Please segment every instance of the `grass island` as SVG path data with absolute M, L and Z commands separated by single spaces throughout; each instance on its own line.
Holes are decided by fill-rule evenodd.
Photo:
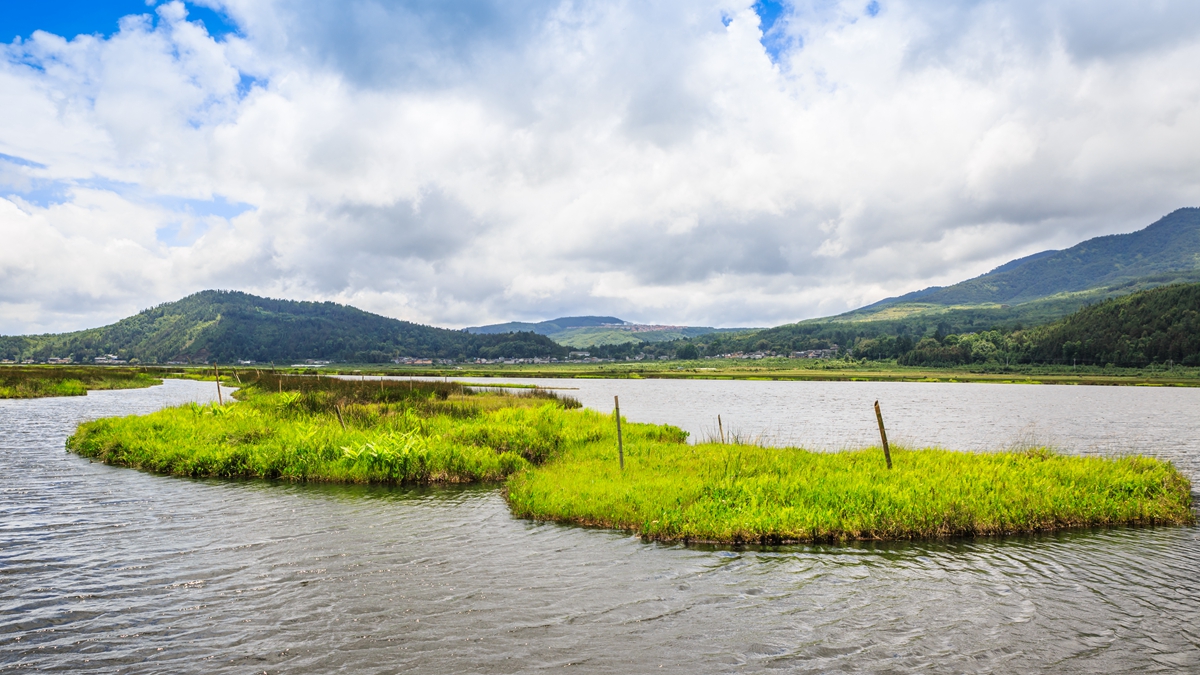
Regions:
M 146 415 L 88 421 L 67 441 L 70 451 L 108 463 L 177 476 L 394 484 L 502 481 L 510 508 L 519 517 L 628 530 L 652 540 L 768 544 L 795 542 L 902 539 L 1008 534 L 1103 526 L 1193 524 L 1190 482 L 1167 462 L 1141 456 L 1105 458 L 1060 455 L 1043 448 L 1017 452 L 972 453 L 935 449 L 893 449 L 894 469 L 888 470 L 878 448 L 829 453 L 741 444 L 687 443 L 687 433 L 673 426 L 622 422 L 625 468 L 619 468 L 614 416 L 580 409 L 577 401 L 543 390 L 480 390 L 452 382 L 364 381 L 267 373 L 246 379 L 236 402 L 225 406 L 191 404 Z

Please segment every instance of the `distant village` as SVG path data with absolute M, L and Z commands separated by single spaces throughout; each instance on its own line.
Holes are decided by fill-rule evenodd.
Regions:
M 570 363 L 577 364 L 622 361 L 635 362 L 649 360 L 672 360 L 669 356 L 640 354 L 619 359 L 593 357 L 589 351 L 571 351 L 564 360 L 555 357 L 539 358 L 501 358 L 491 359 L 479 358 L 462 361 L 454 359 L 440 359 L 413 357 L 398 357 L 391 359 L 394 364 L 415 366 L 446 365 L 464 363 L 484 365 L 547 364 Z M 827 349 L 793 351 L 786 357 L 796 359 L 828 359 L 836 357 L 839 346 L 833 345 Z M 700 357 L 704 360 L 719 359 L 742 359 L 755 360 L 781 356 L 770 352 L 743 352 L 742 351 Z M 73 357 L 50 357 L 45 359 L 2 359 L 0 364 L 35 364 L 68 365 L 76 363 Z M 107 354 L 93 358 L 94 365 L 124 365 L 132 362 L 114 354 Z M 308 359 L 303 362 L 291 364 L 292 368 L 321 368 L 331 363 L 327 360 Z M 179 361 L 170 361 L 165 365 L 197 365 L 197 362 Z M 238 360 L 236 364 L 245 366 L 257 364 L 255 360 Z

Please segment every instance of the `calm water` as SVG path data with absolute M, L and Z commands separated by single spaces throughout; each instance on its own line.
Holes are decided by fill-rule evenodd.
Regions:
M 81 419 L 140 412 L 213 395 L 211 383 L 172 381 L 150 390 L 92 393 L 87 398 L 0 402 L 0 671 L 267 673 L 536 672 L 570 666 L 581 672 L 1198 672 L 1200 660 L 1200 529 L 1184 528 L 1096 531 L 1049 536 L 935 543 L 736 550 L 657 545 L 618 533 L 513 520 L 496 489 L 376 489 L 179 480 L 94 464 L 63 451 L 63 441 Z M 1143 452 L 1172 459 L 1195 480 L 1200 474 L 1200 390 L 934 384 L 605 381 L 559 381 L 587 404 L 603 410 L 617 393 L 629 418 L 676 423 L 700 435 L 715 425 L 716 414 L 743 433 L 831 449 L 874 442 L 870 403 L 880 398 L 894 436 L 909 443 L 983 449 L 1031 441 L 1052 442 L 1070 453 Z

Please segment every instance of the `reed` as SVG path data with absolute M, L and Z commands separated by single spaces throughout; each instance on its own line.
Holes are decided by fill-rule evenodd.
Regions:
M 0 399 L 11 398 L 35 398 L 61 396 L 83 396 L 90 390 L 142 388 L 160 384 L 161 380 L 137 368 L 117 368 L 109 366 L 11 366 L 0 366 Z

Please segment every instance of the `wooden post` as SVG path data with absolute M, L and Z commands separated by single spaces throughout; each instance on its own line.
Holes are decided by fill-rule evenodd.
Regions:
M 335 404 L 335 411 L 339 422 L 344 431 L 346 430 L 346 426 L 339 406 Z
M 725 436 L 723 431 L 723 427 L 720 414 L 718 416 L 718 423 L 719 433 L 720 439 L 722 444 L 725 444 Z
M 890 451 L 880 407 L 878 401 L 876 401 L 874 407 L 877 418 L 878 425 L 888 470 L 892 469 L 892 461 L 890 455 Z
M 216 381 L 217 389 L 219 404 L 223 406 L 223 399 L 220 387 L 218 366 L 214 362 L 214 373 Z
M 619 398 L 614 395 L 614 400 L 616 420 L 617 430 L 618 448 L 620 468 L 623 472 L 624 465 L 623 454 L 623 444 L 621 426 L 621 418 L 619 406 Z

